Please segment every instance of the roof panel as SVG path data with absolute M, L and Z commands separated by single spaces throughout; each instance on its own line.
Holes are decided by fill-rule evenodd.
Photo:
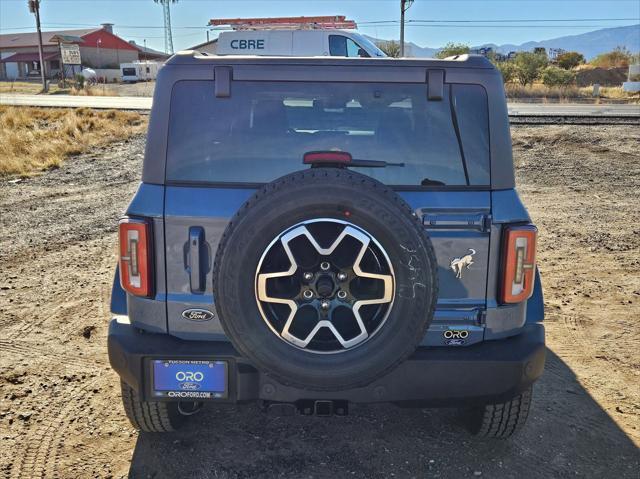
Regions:
M 27 33 L 20 33 L 4 34 L 0 35 L 0 49 L 6 50 L 12 48 L 16 48 L 36 46 L 38 45 L 38 39 L 37 32 L 31 32 Z M 68 35 L 81 37 L 101 29 L 97 27 L 96 28 L 52 31 L 42 32 L 43 45 L 49 46 L 58 44 L 55 42 L 51 42 L 50 39 L 56 35 Z
M 0 63 L 6 63 L 25 62 L 40 61 L 39 53 L 18 53 L 2 59 Z M 45 61 L 59 58 L 59 52 L 54 52 L 50 53 L 45 53 L 43 56 Z

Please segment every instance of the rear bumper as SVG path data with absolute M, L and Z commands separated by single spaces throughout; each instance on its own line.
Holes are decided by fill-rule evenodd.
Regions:
M 146 399 L 151 398 L 149 359 L 206 359 L 227 360 L 229 364 L 229 398 L 218 402 L 240 402 L 258 400 L 289 403 L 304 400 L 341 400 L 357 403 L 391 402 L 429 406 L 458 406 L 468 404 L 504 402 L 527 388 L 540 377 L 544 368 L 545 356 L 544 328 L 540 323 L 527 324 L 519 335 L 506 339 L 485 342 L 467 347 L 421 347 L 406 361 L 390 373 L 365 387 L 333 392 L 310 391 L 286 386 L 259 372 L 237 353 L 230 343 L 210 341 L 184 341 L 168 335 L 143 333 L 129 325 L 113 320 L 110 325 L 108 343 L 110 363 L 122 379 Z

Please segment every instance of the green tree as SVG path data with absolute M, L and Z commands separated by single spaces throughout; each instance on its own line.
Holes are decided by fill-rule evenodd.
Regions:
M 576 67 L 581 64 L 585 63 L 585 57 L 581 53 L 573 51 L 565 52 L 558 56 L 556 60 L 559 67 L 566 70 L 570 70 Z
M 547 66 L 548 62 L 547 56 L 539 53 L 525 52 L 518 53 L 513 61 L 515 65 L 515 76 L 523 87 L 524 86 L 531 84 L 538 79 L 543 69 Z
M 504 83 L 512 83 L 516 76 L 516 71 L 517 69 L 515 63 L 512 61 L 503 61 L 501 62 L 496 62 L 495 66 L 501 74 L 503 78 Z
M 542 71 L 541 75 L 541 79 L 543 83 L 547 86 L 567 86 L 572 84 L 575 80 L 575 73 L 569 70 L 564 69 L 556 66 L 548 66 Z
M 389 57 L 396 58 L 400 58 L 400 43 L 392 40 L 390 41 L 384 41 L 377 43 L 378 48 L 379 48 Z
M 436 55 L 436 57 L 441 59 L 457 55 L 465 54 L 469 53 L 470 49 L 467 44 L 448 42 Z
M 632 61 L 633 56 L 627 48 L 618 46 L 613 51 L 601 54 L 595 57 L 590 63 L 592 65 L 597 67 L 606 68 L 627 67 Z

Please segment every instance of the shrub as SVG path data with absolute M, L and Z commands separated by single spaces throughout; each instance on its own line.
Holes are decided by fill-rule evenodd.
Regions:
M 627 67 L 633 61 L 633 56 L 629 50 L 624 47 L 617 46 L 613 51 L 601 54 L 595 57 L 590 63 L 592 65 L 596 67 L 606 68 Z
M 495 63 L 496 68 L 499 70 L 502 76 L 504 83 L 511 83 L 515 79 L 516 73 L 516 67 L 513 61 L 504 61 Z
M 541 79 L 544 85 L 552 87 L 553 86 L 567 86 L 572 84 L 575 80 L 575 74 L 571 71 L 566 70 L 555 66 L 548 66 L 543 70 L 541 75 Z
M 436 55 L 436 57 L 442 59 L 447 57 L 469 53 L 470 49 L 467 44 L 448 42 Z
M 564 69 L 569 70 L 574 68 L 581 64 L 585 63 L 585 57 L 581 54 L 572 50 L 571 52 L 566 52 L 562 54 L 557 57 L 557 62 L 559 67 Z
M 515 68 L 515 75 L 521 85 L 525 86 L 532 83 L 539 78 L 542 70 L 547 66 L 548 62 L 546 55 L 540 53 L 522 52 L 517 54 L 514 60 Z
M 85 82 L 85 78 L 84 76 L 80 74 L 76 74 L 75 77 L 76 84 L 76 88 L 80 90 L 84 88 Z

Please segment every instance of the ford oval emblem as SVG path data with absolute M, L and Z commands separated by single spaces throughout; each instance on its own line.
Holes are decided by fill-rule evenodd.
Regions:
M 214 314 L 208 310 L 200 309 L 189 309 L 182 312 L 182 318 L 192 321 L 208 321 L 214 318 Z
M 200 385 L 196 383 L 190 382 L 184 382 L 186 383 L 181 383 L 181 388 L 184 390 L 196 390 L 200 388 Z

